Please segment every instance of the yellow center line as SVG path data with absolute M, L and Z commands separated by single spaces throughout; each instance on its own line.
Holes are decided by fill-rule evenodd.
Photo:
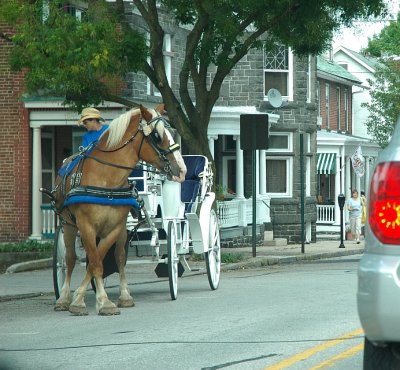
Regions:
M 334 365 L 335 363 L 345 359 L 353 356 L 357 353 L 363 350 L 364 344 L 365 343 L 361 343 L 345 351 L 338 354 L 338 355 L 331 357 L 331 358 L 324 361 L 314 367 L 313 367 L 308 370 L 314 370 L 323 369 L 330 366 Z
M 277 370 L 284 369 L 292 365 L 297 362 L 304 360 L 319 352 L 336 345 L 354 337 L 364 334 L 362 329 L 358 329 L 348 333 L 342 336 L 335 339 L 330 340 L 319 345 L 313 347 L 303 352 L 299 353 L 280 362 L 264 369 L 265 370 Z

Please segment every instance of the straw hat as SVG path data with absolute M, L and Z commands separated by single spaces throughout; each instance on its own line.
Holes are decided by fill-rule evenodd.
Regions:
M 104 121 L 104 119 L 101 115 L 99 111 L 97 109 L 90 107 L 86 107 L 88 108 L 84 108 L 81 113 L 81 116 L 78 122 L 78 125 L 81 125 L 84 120 L 89 119 L 96 119 Z

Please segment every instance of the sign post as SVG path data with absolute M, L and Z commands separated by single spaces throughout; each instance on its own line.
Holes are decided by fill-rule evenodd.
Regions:
M 268 114 L 240 114 L 240 127 L 241 149 L 244 150 L 252 150 L 252 247 L 253 257 L 256 257 L 256 179 L 256 150 L 268 149 L 268 135 L 269 131 L 268 124 Z

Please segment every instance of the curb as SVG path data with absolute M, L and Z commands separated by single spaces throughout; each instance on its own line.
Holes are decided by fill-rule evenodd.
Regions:
M 29 261 L 17 263 L 12 265 L 7 268 L 5 273 L 7 274 L 12 273 L 16 273 L 20 272 L 27 271 L 52 267 L 53 259 L 54 258 L 47 258 L 45 259 L 44 259 Z
M 250 268 L 269 266 L 279 264 L 288 264 L 297 262 L 302 261 L 309 261 L 316 260 L 339 257 L 343 256 L 356 255 L 363 254 L 363 250 L 345 250 L 336 252 L 320 253 L 308 255 L 290 256 L 279 256 L 257 257 L 252 257 L 244 261 L 236 263 L 229 264 L 225 264 L 221 265 L 221 271 L 225 271 L 241 269 Z

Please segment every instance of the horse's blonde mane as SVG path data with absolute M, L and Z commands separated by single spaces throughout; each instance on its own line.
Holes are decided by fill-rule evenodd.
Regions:
M 136 109 L 132 109 L 116 118 L 110 123 L 108 130 L 105 131 L 108 132 L 108 139 L 106 145 L 106 147 L 111 149 L 116 147 L 121 141 L 128 127 L 130 120 L 132 116 L 139 113 L 140 111 L 137 107 Z

